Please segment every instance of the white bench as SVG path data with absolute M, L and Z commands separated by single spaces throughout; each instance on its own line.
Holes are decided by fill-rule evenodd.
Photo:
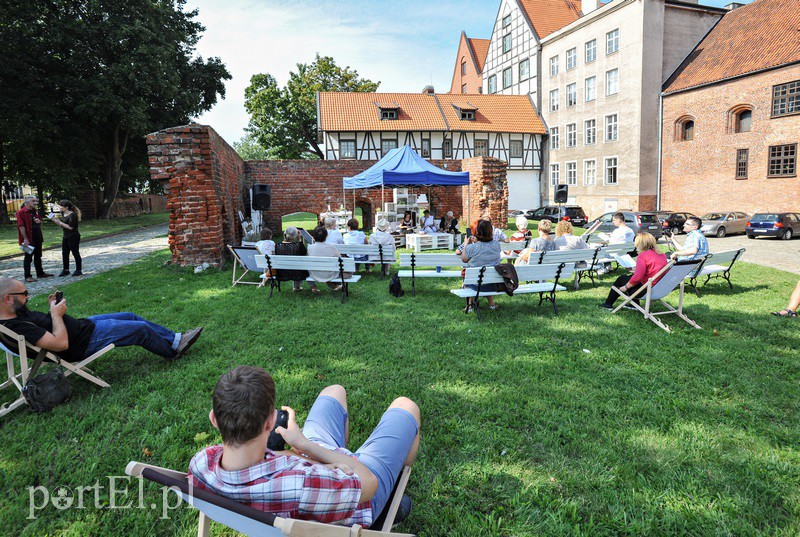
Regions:
M 736 261 L 742 257 L 746 249 L 742 248 L 741 249 L 722 252 L 706 255 L 696 270 L 691 273 L 687 278 L 695 293 L 700 297 L 700 293 L 697 287 L 697 279 L 706 275 L 706 279 L 703 285 L 707 284 L 712 277 L 717 278 L 722 278 L 727 281 L 731 289 L 733 288 L 730 278 L 730 272 Z
M 518 258 L 518 252 L 520 252 L 526 248 L 528 244 L 528 240 L 524 240 L 520 241 L 511 241 L 507 243 L 500 243 L 501 249 L 501 260 L 512 260 Z
M 399 270 L 397 275 L 401 278 L 412 278 L 412 295 L 415 295 L 415 278 L 461 278 L 461 270 L 466 264 L 459 255 L 453 253 L 441 254 L 435 254 L 401 253 L 399 257 L 399 264 L 401 268 L 410 266 L 410 270 Z M 458 270 L 444 270 L 445 267 L 458 267 Z M 434 267 L 433 269 L 421 270 L 418 267 Z
M 340 254 L 355 258 L 356 256 L 361 257 L 367 256 L 367 259 L 363 261 L 356 260 L 357 263 L 367 263 L 383 265 L 392 265 L 395 261 L 395 248 L 391 247 L 387 248 L 379 244 L 336 244 L 335 247 Z M 381 273 L 383 276 L 383 269 Z
M 358 282 L 362 276 L 356 275 L 345 277 L 345 273 L 355 273 L 355 261 L 351 258 L 284 255 L 256 255 L 255 259 L 258 267 L 265 270 L 266 278 L 270 285 L 270 298 L 276 286 L 280 292 L 280 280 L 271 275 L 273 270 L 291 270 L 336 272 L 340 275 L 335 281 L 342 284 L 341 302 L 344 303 L 345 299 L 349 294 L 348 284 Z M 314 278 L 308 276 L 305 281 L 315 282 Z
M 520 282 L 536 282 L 521 284 L 514 292 L 514 296 L 522 294 L 539 293 L 539 306 L 545 300 L 549 300 L 552 304 L 555 313 L 558 314 L 555 292 L 567 289 L 558 283 L 560 279 L 572 277 L 573 265 L 564 263 L 558 264 L 540 264 L 515 267 Z M 505 294 L 505 291 L 495 291 L 493 285 L 491 292 L 481 288 L 485 285 L 504 283 L 503 277 L 490 265 L 489 267 L 468 267 L 463 284 L 477 286 L 477 291 L 469 288 L 452 289 L 451 293 L 464 299 L 475 298 L 474 304 L 480 320 L 480 311 L 477 298 L 481 296 L 493 296 Z
M 564 263 L 573 265 L 574 275 L 573 289 L 578 290 L 580 286 L 580 279 L 586 273 L 595 285 L 592 273 L 592 269 L 600 256 L 602 250 L 591 248 L 587 249 L 569 250 L 559 250 L 543 252 L 539 254 L 538 264 L 557 264 Z

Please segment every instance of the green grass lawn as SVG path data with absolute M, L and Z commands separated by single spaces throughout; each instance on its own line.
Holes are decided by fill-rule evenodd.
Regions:
M 87 219 L 81 221 L 79 227 L 82 241 L 108 234 L 160 224 L 166 224 L 169 220 L 169 213 L 158 213 L 154 214 L 143 214 L 138 216 L 117 218 L 106 220 Z M 18 243 L 17 229 L 15 225 L 2 225 L 0 229 L 0 256 L 16 254 L 21 254 Z M 60 246 L 64 231 L 49 221 L 45 221 L 43 225 L 44 247 Z
M 733 291 L 721 283 L 708 284 L 701 299 L 688 294 L 685 311 L 704 328 L 700 331 L 669 318 L 674 334 L 668 334 L 630 310 L 612 315 L 598 307 L 615 275 L 601 276 L 598 287 L 559 293 L 559 317 L 533 296 L 499 297 L 497 312 L 486 311 L 483 322 L 461 313 L 462 302 L 448 293 L 458 280 L 419 280 L 416 297 L 410 296 L 410 282 L 402 282 L 408 294 L 398 300 L 388 295 L 389 280 L 371 274 L 352 286 L 350 299 L 342 306 L 336 293 L 284 292 L 268 300 L 266 290 L 248 286 L 230 287 L 230 270 L 202 272 L 163 266 L 169 255 L 162 251 L 130 266 L 63 287 L 73 316 L 128 310 L 180 330 L 205 324 L 204 335 L 186 357 L 171 364 L 140 349 L 118 349 L 93 364 L 93 370 L 112 385 L 105 390 L 72 376 L 73 400 L 48 414 L 36 415 L 23 408 L 0 420 L 0 526 L 6 535 L 195 535 L 197 511 L 181 507 L 162 520 L 160 509 L 95 509 L 91 491 L 82 509 L 42 508 L 28 521 L 30 485 L 67 489 L 102 484 L 101 505 L 108 505 L 108 477 L 121 474 L 130 459 L 184 470 L 195 451 L 220 439 L 208 421 L 211 391 L 220 374 L 239 364 L 260 365 L 275 375 L 279 404 L 293 405 L 302 421 L 320 388 L 338 382 L 349 388 L 352 448 L 364 441 L 393 397 L 405 394 L 419 403 L 423 417 L 421 449 L 407 491 L 416 503 L 410 518 L 397 529 L 428 536 L 613 535 L 797 535 L 800 531 L 800 369 L 798 321 L 772 317 L 767 312 L 783 307 L 798 276 L 743 263 L 735 270 Z M 144 505 L 161 504 L 159 487 L 146 483 Z M 127 499 L 138 505 L 137 484 L 133 482 Z M 214 535 L 233 535 L 214 523 Z M 36 297 L 31 306 L 41 310 L 45 298 Z

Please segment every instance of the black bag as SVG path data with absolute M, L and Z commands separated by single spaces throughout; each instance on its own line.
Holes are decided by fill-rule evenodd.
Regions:
M 392 296 L 398 298 L 404 295 L 404 292 L 402 288 L 400 278 L 396 272 L 392 277 L 389 287 L 389 291 Z
M 30 378 L 23 388 L 22 393 L 30 409 L 35 412 L 49 412 L 58 405 L 68 400 L 73 392 L 60 367 L 52 371 Z M 37 357 L 29 375 L 35 375 L 43 361 L 46 351 L 42 350 Z

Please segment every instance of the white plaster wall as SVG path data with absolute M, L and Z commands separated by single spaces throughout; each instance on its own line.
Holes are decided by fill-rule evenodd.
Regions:
M 508 210 L 535 209 L 541 205 L 539 192 L 540 192 L 539 171 L 517 170 L 508 170 L 507 175 L 509 193 Z
M 537 102 L 537 78 L 539 71 L 537 64 L 537 43 L 532 30 L 520 8 L 516 0 L 502 0 L 494 24 L 493 31 L 482 76 L 483 93 L 488 94 L 488 80 L 490 76 L 495 75 L 497 80 L 497 89 L 496 93 L 521 95 L 530 94 L 534 103 Z M 512 49 L 506 53 L 502 52 L 502 37 L 508 33 L 510 29 L 501 27 L 503 18 L 510 14 L 512 18 L 510 30 L 512 37 Z M 529 58 L 530 73 L 529 78 L 523 81 L 519 81 L 519 62 Z M 508 67 L 512 68 L 512 85 L 508 88 L 503 88 L 502 71 Z

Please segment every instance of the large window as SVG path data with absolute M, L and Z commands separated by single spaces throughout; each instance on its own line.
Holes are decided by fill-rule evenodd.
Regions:
M 800 113 L 800 80 L 784 84 L 773 86 L 772 115 L 777 116 L 787 115 L 796 113 Z
M 769 146 L 769 162 L 768 177 L 779 177 L 796 176 L 796 170 L 797 144 L 787 144 L 789 145 Z
M 512 45 L 512 37 L 510 33 L 505 35 L 504 35 L 502 39 L 502 49 L 503 53 L 507 53 L 511 51 Z
M 558 89 L 550 91 L 550 112 L 557 111 L 559 108 L 559 100 Z
M 584 121 L 585 127 L 585 135 L 584 139 L 585 141 L 585 145 L 594 145 L 596 142 L 596 119 L 590 119 Z
M 356 144 L 355 140 L 340 140 L 340 159 L 356 159 Z
M 618 69 L 614 69 L 606 72 L 606 96 L 614 95 L 618 93 L 619 89 Z
M 614 141 L 618 140 L 618 114 L 612 114 L 605 117 L 605 141 L 607 142 Z
M 550 164 L 550 185 L 553 186 L 557 185 L 559 182 L 559 177 L 560 173 L 559 164 Z
M 558 150 L 560 147 L 560 140 L 559 127 L 550 127 L 550 144 L 552 150 Z
M 597 47 L 597 42 L 595 38 L 585 43 L 585 63 L 590 63 L 596 61 Z
M 596 159 L 589 159 L 584 161 L 584 185 L 589 186 L 594 185 L 596 181 Z
M 619 29 L 616 29 L 606 34 L 606 54 L 609 55 L 614 53 L 619 50 Z
M 566 106 L 569 107 L 574 106 L 577 102 L 577 83 L 572 83 L 567 85 Z
M 617 157 L 605 157 L 604 183 L 607 185 L 616 185 L 618 181 L 618 168 Z
M 475 153 L 474 151 L 475 156 L 488 156 L 488 140 L 475 140 Z
M 522 81 L 527 80 L 530 76 L 530 63 L 529 59 L 525 59 L 519 63 L 519 80 Z
M 577 162 L 566 162 L 566 175 L 567 181 L 566 181 L 568 185 L 577 185 Z
M 748 176 L 748 167 L 749 149 L 737 149 L 736 170 L 736 179 L 746 179 Z
M 513 68 L 509 67 L 505 69 L 504 69 L 502 75 L 503 73 L 503 88 L 505 89 L 511 87 L 512 83 L 512 69 Z
M 521 158 L 523 153 L 523 142 L 519 140 L 510 140 L 510 158 Z
M 488 94 L 492 94 L 497 92 L 497 86 L 496 75 L 491 75 L 488 79 Z
M 566 53 L 566 66 L 567 70 L 575 69 L 577 65 L 577 48 L 570 48 Z
M 566 126 L 566 147 L 570 148 L 576 146 L 577 142 L 577 127 L 575 123 L 571 123 Z
M 397 140 L 381 140 L 381 146 L 382 156 L 384 156 L 390 151 L 398 147 L 398 143 Z
M 585 101 L 588 102 L 596 100 L 596 78 L 597 77 L 593 76 L 585 79 Z
M 752 116 L 752 110 L 743 110 L 735 115 L 735 132 L 748 132 L 751 130 Z
M 559 70 L 558 60 L 558 56 L 555 56 L 550 58 L 549 62 L 550 68 L 550 77 L 555 76 L 558 74 Z

